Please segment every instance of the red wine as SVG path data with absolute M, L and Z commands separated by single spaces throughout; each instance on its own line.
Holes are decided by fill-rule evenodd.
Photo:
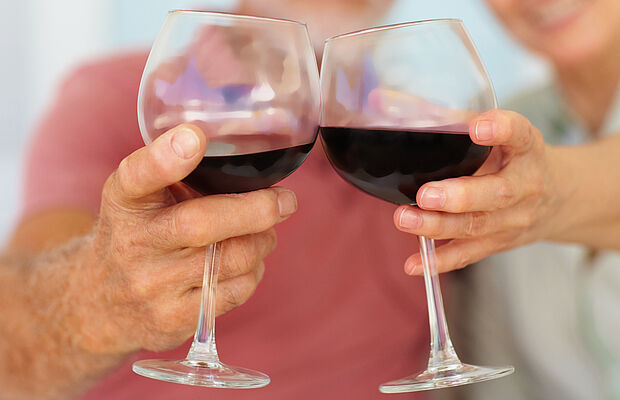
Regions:
M 206 155 L 193 172 L 182 181 L 202 195 L 206 195 L 247 192 L 267 188 L 283 179 L 297 169 L 303 162 L 314 145 L 314 141 L 306 144 L 296 146 L 279 148 L 272 150 L 251 153 L 227 155 Z M 274 139 L 275 135 L 251 135 L 245 140 L 229 141 L 236 145 L 222 144 L 226 146 L 247 151 L 254 145 L 261 142 L 264 148 L 266 143 L 282 143 L 282 136 L 278 139 Z M 212 143 L 208 149 L 212 149 L 218 145 L 222 147 L 221 143 Z M 290 141 L 290 137 L 284 137 L 285 140 Z
M 397 204 L 415 204 L 417 192 L 422 185 L 428 182 L 469 175 L 477 171 L 486 159 L 490 151 L 490 147 L 473 144 L 467 132 L 451 132 L 428 129 L 417 131 L 378 129 L 366 129 L 331 127 L 321 127 L 321 135 L 328 158 L 341 177 L 360 189 L 378 198 Z

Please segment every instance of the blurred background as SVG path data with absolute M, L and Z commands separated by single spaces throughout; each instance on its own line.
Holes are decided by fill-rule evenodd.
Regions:
M 52 99 L 59 83 L 80 63 L 122 50 L 148 48 L 154 39 L 169 9 L 202 7 L 214 10 L 227 11 L 235 9 L 236 0 L 130 0 L 22 0 L 0 2 L 0 114 L 0 178 L 4 195 L 0 196 L 0 239 L 3 243 L 18 218 L 22 154 L 27 146 L 31 130 Z M 431 2 L 419 0 L 399 0 L 386 18 L 384 23 L 391 23 L 425 19 L 453 17 L 463 19 L 473 38 L 488 69 L 496 89 L 500 104 L 508 100 L 516 91 L 538 84 L 547 78 L 547 66 L 516 45 L 502 30 L 480 0 L 435 0 Z

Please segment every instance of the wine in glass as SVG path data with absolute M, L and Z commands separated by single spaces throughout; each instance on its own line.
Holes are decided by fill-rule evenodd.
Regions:
M 300 166 L 312 148 L 317 137 L 320 102 L 318 68 L 305 25 L 299 22 L 219 13 L 180 10 L 170 12 L 151 51 L 141 83 L 138 104 L 138 119 L 144 141 L 147 145 L 164 132 L 182 123 L 198 125 L 206 134 L 208 141 L 206 153 L 201 163 L 183 182 L 202 195 L 246 192 L 266 188 L 280 181 Z M 216 295 L 221 243 L 214 243 L 207 248 L 199 324 L 190 350 L 185 360 L 143 360 L 135 363 L 132 368 L 137 374 L 160 380 L 190 385 L 226 388 L 255 388 L 267 385 L 271 379 L 263 373 L 224 364 L 219 359 L 214 335 Z
M 468 134 L 469 122 L 480 113 L 496 107 L 496 98 L 486 71 L 462 22 L 454 18 L 401 24 L 370 29 L 333 37 L 326 42 L 321 74 L 322 105 L 321 122 L 321 137 L 329 160 L 340 176 L 358 188 L 373 196 L 399 205 L 416 204 L 416 194 L 422 185 L 428 182 L 474 174 L 488 157 L 491 148 L 473 143 Z M 497 378 L 514 372 L 512 367 L 481 367 L 462 363 L 457 356 L 451 342 L 445 318 L 436 265 L 434 241 L 430 238 L 419 237 L 428 305 L 431 340 L 430 357 L 426 371 L 379 386 L 381 391 L 387 393 L 409 392 L 455 386 Z

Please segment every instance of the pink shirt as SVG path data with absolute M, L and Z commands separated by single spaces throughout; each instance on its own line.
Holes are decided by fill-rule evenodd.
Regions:
M 199 397 L 225 399 L 371 399 L 380 397 L 377 387 L 380 383 L 407 375 L 423 368 L 428 354 L 428 332 L 423 283 L 420 278 L 408 278 L 403 271 L 404 260 L 416 247 L 416 237 L 397 232 L 392 223 L 394 206 L 366 195 L 341 180 L 331 169 L 318 142 L 307 162 L 282 184 L 298 193 L 299 212 L 277 228 L 279 245 L 275 252 L 268 257 L 265 276 L 256 293 L 245 305 L 217 319 L 217 342 L 222 360 L 227 363 L 260 370 L 269 374 L 273 381 L 266 388 L 248 391 L 207 389 L 160 382 L 138 376 L 130 370 L 132 361 L 151 357 L 177 359 L 185 357 L 189 344 L 163 354 L 138 353 L 85 395 L 85 399 L 187 399 Z M 139 132 L 136 115 L 137 90 L 146 57 L 143 53 L 126 55 L 82 68 L 68 79 L 50 111 L 39 125 L 28 159 L 24 191 L 25 215 L 52 208 L 72 206 L 97 213 L 103 182 L 125 156 L 143 145 Z M 406 398 L 419 398 L 425 394 L 407 394 Z

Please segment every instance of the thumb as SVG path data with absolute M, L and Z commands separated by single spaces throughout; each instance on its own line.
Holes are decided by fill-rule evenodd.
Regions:
M 514 153 L 524 153 L 530 150 L 531 147 L 538 142 L 542 142 L 542 136 L 536 127 L 533 126 L 527 118 L 515 112 L 497 109 L 485 112 L 470 122 L 470 136 L 475 143 L 488 146 L 501 146 Z
M 108 195 L 113 199 L 124 203 L 137 201 L 142 198 L 160 191 L 184 178 L 192 172 L 202 159 L 206 151 L 207 140 L 203 132 L 195 125 L 183 124 L 163 134 L 150 144 L 134 152 L 121 161 L 117 170 L 109 179 L 106 186 L 110 186 Z

